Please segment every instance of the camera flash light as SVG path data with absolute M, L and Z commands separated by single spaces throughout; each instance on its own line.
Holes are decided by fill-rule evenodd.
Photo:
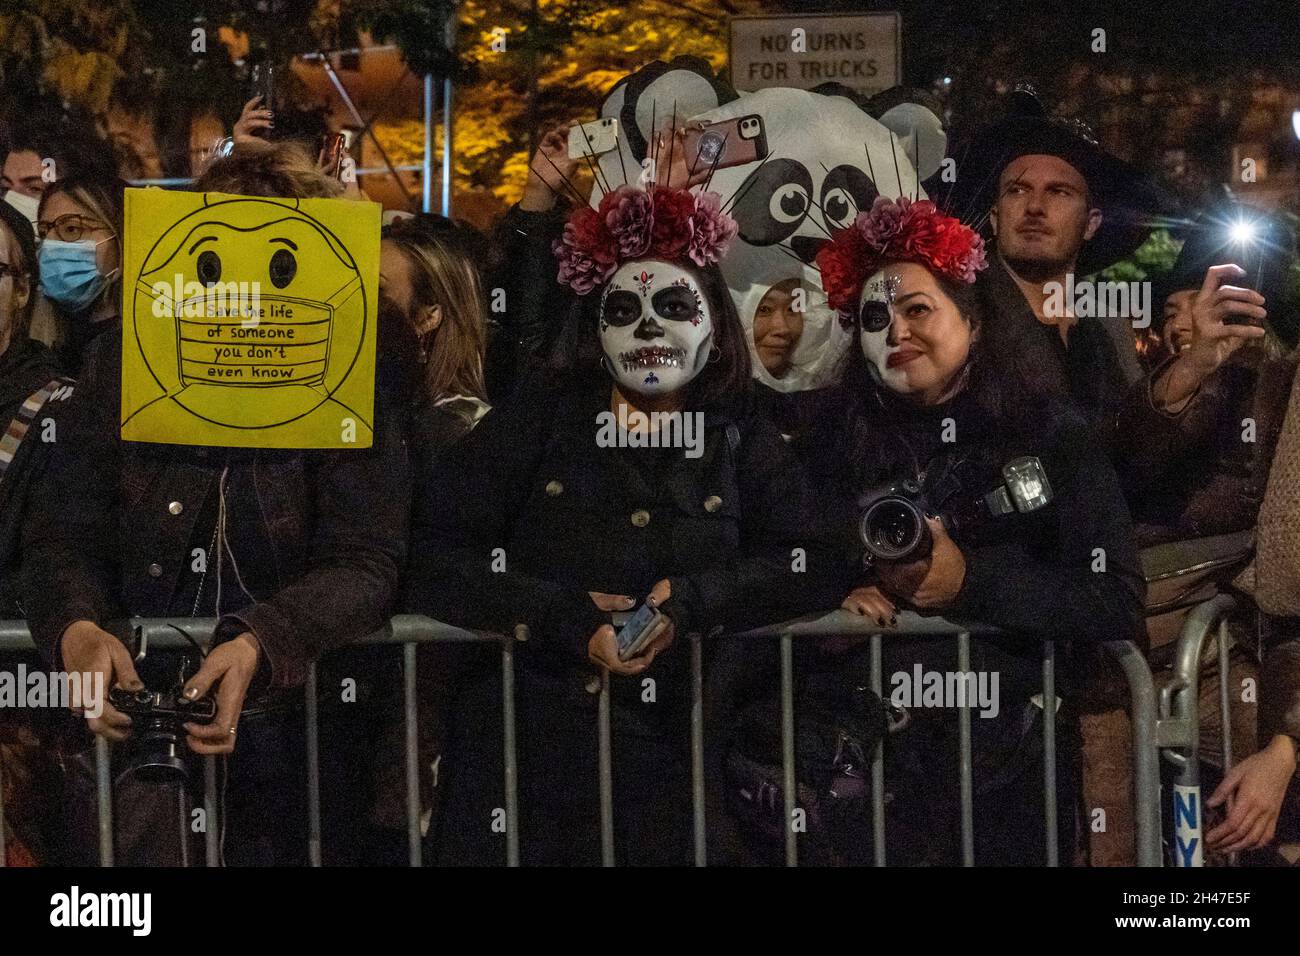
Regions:
M 1048 504 L 1052 499 L 1052 490 L 1040 460 L 1035 457 L 1021 457 L 1009 462 L 1003 469 L 1003 477 L 1017 511 L 1024 513 L 1036 510 Z
M 1233 241 L 1243 245 L 1248 244 L 1253 241 L 1256 235 L 1256 227 L 1254 223 L 1246 220 L 1239 220 L 1230 227 L 1230 237 Z

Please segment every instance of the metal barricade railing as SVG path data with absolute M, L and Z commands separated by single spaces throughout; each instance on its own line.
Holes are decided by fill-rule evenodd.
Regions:
M 515 746 L 513 641 L 501 636 L 458 628 L 417 615 L 398 615 L 382 629 L 354 643 L 361 645 L 403 644 L 403 695 L 406 804 L 409 861 L 413 867 L 422 864 L 422 846 L 418 751 L 418 702 L 416 696 L 416 649 L 419 644 L 443 642 L 499 643 L 503 684 L 507 860 L 512 865 L 518 865 L 518 815 L 516 750 Z M 308 817 L 308 855 L 311 866 L 320 866 L 322 861 L 317 664 L 308 664 L 305 689 Z M 207 647 L 217 620 L 210 618 L 184 619 L 133 619 L 131 625 L 151 649 L 187 650 L 193 647 L 185 634 Z M 112 787 L 109 746 L 104 738 L 95 738 L 95 765 L 100 865 L 113 866 Z M 204 756 L 205 859 L 208 866 L 218 866 L 220 857 L 216 762 L 215 756 Z M 34 651 L 34 646 L 24 621 L 0 621 L 0 652 Z M 3 841 L 3 807 L 0 803 L 0 866 L 4 866 Z M 527 631 L 521 626 L 514 635 L 516 640 L 526 639 Z
M 403 691 L 408 849 L 410 865 L 421 865 L 422 847 L 415 663 L 418 644 L 444 642 L 498 643 L 501 648 L 506 864 L 519 866 L 518 776 L 515 715 L 514 643 L 528 639 L 527 627 L 518 625 L 512 638 L 458 628 L 416 615 L 401 615 L 354 645 L 403 644 Z M 883 699 L 883 630 L 865 618 L 842 610 L 726 636 L 730 639 L 775 639 L 779 641 L 783 789 L 785 801 L 785 858 L 787 865 L 798 865 L 798 834 L 794 826 L 796 799 L 793 639 L 859 635 L 869 639 L 871 688 Z M 1129 685 L 1132 708 L 1137 863 L 1141 866 L 1161 865 L 1157 735 L 1161 746 L 1174 746 L 1173 725 L 1157 721 L 1152 676 L 1140 651 L 1128 640 L 1102 645 L 1119 662 Z M 698 867 L 707 863 L 704 754 L 703 653 L 701 636 L 688 634 L 691 667 L 690 746 L 694 862 Z M 1058 866 L 1056 787 L 1055 645 L 1045 641 L 1042 662 L 1046 863 Z M 308 833 L 309 863 L 318 867 L 322 862 L 317 665 L 308 665 L 305 693 L 307 749 Z M 609 673 L 601 676 L 598 716 L 600 834 L 602 865 L 615 865 Z M 964 866 L 975 865 L 971 712 L 974 702 L 966 698 L 959 710 L 959 778 L 961 801 L 961 851 Z M 887 634 L 956 638 L 957 670 L 970 673 L 970 638 L 1001 633 L 989 626 L 960 624 L 903 612 Z M 191 644 L 176 628 L 181 627 L 202 644 L 210 643 L 214 619 L 137 619 L 132 622 L 153 649 L 188 649 Z M 101 865 L 113 865 L 112 788 L 108 743 L 97 737 L 95 766 Z M 871 772 L 873 851 L 876 865 L 886 865 L 883 741 L 873 754 Z M 204 757 L 205 856 L 208 867 L 219 865 L 215 757 Z M 34 649 L 23 621 L 0 622 L 0 652 Z M 3 833 L 3 808 L 0 804 L 0 841 Z
M 1199 691 L 1204 646 L 1213 631 L 1217 645 L 1221 734 L 1225 775 L 1233 763 L 1231 735 L 1229 653 L 1231 645 L 1227 619 L 1238 607 L 1237 599 L 1223 593 L 1194 608 L 1184 622 L 1175 650 L 1171 681 L 1161 689 L 1159 701 L 1158 742 L 1165 758 L 1174 768 L 1172 807 L 1175 866 L 1203 866 L 1203 834 L 1204 808 L 1201 791 L 1199 758 L 1200 740 Z
M 776 637 L 781 641 L 783 766 L 787 821 L 792 818 L 794 807 L 792 640 L 796 637 L 868 636 L 870 643 L 870 682 L 872 690 L 883 699 L 883 634 L 956 638 L 956 668 L 963 674 L 970 672 L 970 641 L 972 636 L 995 636 L 1002 632 L 990 626 L 950 622 L 940 618 L 899 613 L 897 625 L 884 632 L 867 618 L 842 610 L 819 617 L 750 631 L 740 637 Z M 1134 785 L 1137 808 L 1135 853 L 1139 867 L 1161 865 L 1155 697 L 1151 674 L 1139 649 L 1130 641 L 1112 641 L 1102 646 L 1120 665 L 1128 682 L 1133 713 Z M 1047 866 L 1059 866 L 1056 794 L 1055 642 L 1045 641 L 1042 663 L 1044 774 L 1044 828 Z M 973 765 L 971 738 L 971 700 L 958 709 L 961 851 L 963 866 L 974 866 Z M 885 866 L 884 743 L 878 745 L 872 759 L 872 823 L 875 865 Z M 797 865 L 796 833 L 786 826 L 786 865 Z

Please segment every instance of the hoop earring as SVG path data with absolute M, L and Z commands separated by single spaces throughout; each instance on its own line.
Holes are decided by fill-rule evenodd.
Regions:
M 707 360 L 709 364 L 716 363 L 720 358 L 720 351 L 719 346 L 713 345 Z

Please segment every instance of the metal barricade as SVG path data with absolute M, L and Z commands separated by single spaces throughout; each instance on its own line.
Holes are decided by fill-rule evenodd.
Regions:
M 1177 866 L 1198 867 L 1203 865 L 1203 832 L 1204 809 L 1201 789 L 1199 760 L 1200 738 L 1199 700 L 1200 672 L 1205 642 L 1213 631 L 1217 645 L 1224 773 L 1233 765 L 1231 733 L 1228 617 L 1239 607 L 1232 595 L 1217 596 L 1194 608 L 1185 621 L 1175 649 L 1172 680 L 1161 690 L 1159 704 L 1158 741 L 1164 757 L 1175 769 L 1171 803 L 1174 837 L 1174 861 Z
M 382 629 L 354 643 L 358 645 L 403 644 L 403 707 L 404 711 L 408 853 L 411 866 L 422 864 L 422 836 L 420 828 L 418 741 L 418 702 L 416 698 L 416 648 L 419 644 L 439 642 L 475 642 L 500 644 L 503 683 L 507 862 L 518 866 L 518 826 L 517 775 L 515 739 L 513 641 L 499 635 L 462 629 L 416 615 L 398 615 Z M 308 855 L 311 866 L 322 865 L 317 664 L 308 664 L 305 690 L 308 815 Z M 210 645 L 216 619 L 132 619 L 132 626 L 151 649 L 186 650 L 192 646 L 180 629 L 204 646 Z M 112 866 L 114 859 L 112 787 L 109 746 L 103 738 L 95 738 L 95 761 L 99 854 L 101 866 Z M 220 857 L 216 762 L 213 756 L 204 757 L 205 860 L 209 867 L 219 866 Z M 24 621 L 4 621 L 0 623 L 0 652 L 31 651 L 35 649 Z M 3 805 L 0 801 L 0 866 L 4 865 L 3 840 Z M 520 625 L 513 639 L 526 640 L 528 630 Z
M 417 645 L 444 641 L 498 643 L 501 649 L 506 845 L 507 865 L 519 866 L 518 776 L 515 713 L 514 644 L 529 637 L 523 624 L 509 637 L 453 627 L 424 617 L 400 614 L 381 630 L 353 644 L 402 644 L 408 855 L 412 866 L 422 864 L 415 664 Z M 796 801 L 793 640 L 858 634 L 869 639 L 871 688 L 883 698 L 882 629 L 859 615 L 839 611 L 731 635 L 727 638 L 779 640 L 782 759 L 786 821 L 793 821 Z M 1132 707 L 1138 865 L 1161 865 L 1156 705 L 1151 674 L 1139 650 L 1129 641 L 1115 641 L 1103 645 L 1121 666 L 1129 684 Z M 707 864 L 704 762 L 703 653 L 701 636 L 688 634 L 691 667 L 690 750 L 694 861 L 698 867 Z M 1055 646 L 1046 641 L 1042 663 L 1046 864 L 1058 866 L 1055 770 Z M 317 665 L 308 666 L 305 693 L 308 772 L 309 861 L 313 867 L 322 863 Z M 615 865 L 609 674 L 601 677 L 598 717 L 600 834 L 602 864 Z M 960 624 L 903 612 L 887 634 L 956 638 L 957 670 L 970 672 L 970 638 L 1000 633 L 989 626 Z M 961 848 L 963 865 L 972 866 L 975 860 L 970 699 L 959 708 L 959 774 L 961 802 Z M 153 649 L 187 649 L 191 644 L 176 629 L 181 626 L 200 643 L 210 643 L 214 619 L 137 619 L 132 622 Z M 108 744 L 96 738 L 96 773 L 101 865 L 113 865 L 112 790 Z M 207 866 L 220 865 L 219 828 L 215 757 L 204 759 L 205 854 Z M 883 743 L 872 758 L 872 824 L 875 864 L 886 865 Z M 0 652 L 33 649 L 23 622 L 0 622 Z M 786 825 L 785 858 L 787 865 L 798 865 L 798 832 Z M 1174 725 L 1160 722 L 1160 746 L 1174 746 Z M 3 827 L 3 808 L 0 804 L 0 834 Z
M 956 667 L 961 674 L 970 672 L 970 640 L 972 636 L 996 636 L 1001 632 L 986 625 L 952 623 L 943 619 L 904 612 L 887 632 L 864 617 L 845 611 L 836 611 L 818 618 L 757 629 L 738 636 L 745 638 L 778 638 L 781 645 L 783 771 L 787 822 L 792 818 L 795 805 L 793 666 L 792 641 L 797 637 L 868 636 L 870 643 L 870 683 L 874 692 L 883 698 L 883 634 L 956 638 Z M 1132 705 L 1135 791 L 1138 805 L 1135 852 L 1139 867 L 1161 865 L 1155 706 L 1152 676 L 1140 651 L 1131 641 L 1112 641 L 1102 646 L 1121 666 L 1129 686 Z M 1044 772 L 1046 865 L 1059 866 L 1056 794 L 1055 644 L 1045 641 L 1042 666 Z M 971 738 L 971 701 L 967 700 L 958 710 L 961 849 L 963 866 L 974 866 L 973 776 Z M 873 849 L 875 865 L 886 865 L 883 741 L 873 756 L 871 773 Z M 788 866 L 798 865 L 797 834 L 787 825 L 785 858 Z M 697 851 L 696 865 L 703 865 L 703 854 Z

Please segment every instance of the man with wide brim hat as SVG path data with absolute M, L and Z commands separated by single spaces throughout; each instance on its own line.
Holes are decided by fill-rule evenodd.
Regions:
M 1010 114 L 979 132 L 966 150 L 957 149 L 957 176 L 948 206 L 966 221 L 987 222 L 991 247 L 990 267 L 980 278 L 986 309 L 986 333 L 996 359 L 1035 390 L 1072 396 L 1090 422 L 1098 426 L 1110 420 L 1140 375 L 1132 329 L 1150 320 L 1149 302 L 1130 301 L 1123 315 L 1104 314 L 1104 297 L 1093 296 L 1092 308 L 1075 309 L 1075 290 L 1083 287 L 1086 276 L 1131 254 L 1146 236 L 1150 222 L 1170 205 L 1136 168 L 1101 149 L 1084 124 L 1049 116 L 1031 88 L 1020 86 L 1012 96 Z

